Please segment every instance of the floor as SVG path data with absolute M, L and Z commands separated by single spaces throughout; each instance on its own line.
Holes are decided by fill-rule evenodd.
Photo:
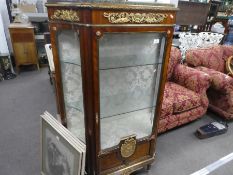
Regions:
M 22 72 L 14 79 L 0 82 L 0 116 L 1 120 L 0 125 L 0 175 L 40 175 L 40 114 L 47 110 L 54 115 L 56 114 L 55 96 L 53 87 L 50 84 L 47 72 L 47 68 L 44 68 L 39 71 L 28 71 Z M 232 130 L 233 122 L 229 123 L 229 129 L 227 133 L 223 135 L 214 137 L 208 139 L 200 140 L 194 136 L 194 132 L 197 128 L 214 120 L 218 120 L 221 119 L 213 115 L 215 114 L 209 113 L 202 118 L 187 125 L 178 128 L 160 135 L 157 142 L 157 158 L 149 172 L 142 171 L 137 173 L 143 175 L 186 175 L 191 174 L 203 168 L 221 158 L 233 152 L 233 128 Z M 233 161 L 232 161 L 209 174 L 218 175 L 229 175 L 233 174 Z

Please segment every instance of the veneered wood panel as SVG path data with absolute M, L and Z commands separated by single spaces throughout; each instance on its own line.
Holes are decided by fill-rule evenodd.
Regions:
M 22 43 L 23 42 L 34 42 L 33 34 L 31 33 L 19 33 L 15 32 L 13 33 L 12 34 L 12 39 L 15 43 L 18 42 Z
M 19 70 L 19 66 L 21 65 L 25 65 L 36 64 L 39 69 L 38 60 L 37 50 L 36 46 L 34 34 L 34 28 L 32 27 L 27 28 L 19 27 L 12 27 L 12 25 L 9 29 L 14 53 L 17 71 Z

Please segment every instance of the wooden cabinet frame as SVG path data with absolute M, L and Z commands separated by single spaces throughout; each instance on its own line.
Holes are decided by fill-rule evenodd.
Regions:
M 88 174 L 112 174 L 110 173 L 128 174 L 136 170 L 151 164 L 155 158 L 155 149 L 157 134 L 158 117 L 160 114 L 164 88 L 166 79 L 166 73 L 170 52 L 173 35 L 173 27 L 175 22 L 176 8 L 171 6 L 127 5 L 124 4 L 118 5 L 94 3 L 93 4 L 87 3 L 53 3 L 47 4 L 49 17 L 49 24 L 51 35 L 51 40 L 53 51 L 55 67 L 55 72 L 57 99 L 58 113 L 60 114 L 63 125 L 67 125 L 63 91 L 62 87 L 61 68 L 59 61 L 57 42 L 56 35 L 58 31 L 65 30 L 72 30 L 78 32 L 80 40 L 81 68 L 82 73 L 85 126 L 86 141 L 87 153 L 86 170 Z M 101 150 L 100 145 L 100 107 L 99 84 L 99 39 L 107 33 L 116 33 L 114 32 L 128 33 L 153 32 L 164 33 L 167 39 L 165 48 L 159 91 L 157 102 L 157 106 L 154 119 L 152 133 L 149 137 L 143 138 L 136 141 L 136 148 L 133 154 L 127 158 L 123 158 L 120 154 L 120 148 L 122 143 L 109 149 Z M 112 14 L 115 13 L 140 14 L 144 14 L 157 15 L 156 18 L 165 18 L 157 22 L 152 18 L 148 20 L 139 19 L 124 19 L 113 22 L 111 17 L 107 18 L 107 14 Z

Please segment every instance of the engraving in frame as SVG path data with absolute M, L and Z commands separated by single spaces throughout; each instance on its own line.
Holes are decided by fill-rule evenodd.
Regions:
M 79 22 L 80 20 L 79 16 L 77 11 L 71 10 L 56 10 L 52 16 L 51 17 L 52 20 L 61 20 L 73 22 Z
M 127 158 L 131 156 L 135 153 L 136 147 L 136 136 L 135 135 L 125 138 L 124 137 L 121 141 L 120 149 L 120 153 L 123 158 Z
M 159 23 L 165 20 L 168 16 L 167 14 L 159 13 L 129 13 L 125 12 L 117 13 L 108 13 L 106 12 L 102 15 L 106 18 L 108 18 L 108 21 L 111 23 L 117 24 L 117 23 L 121 24 L 122 23 L 148 23 L 150 24 L 155 23 Z

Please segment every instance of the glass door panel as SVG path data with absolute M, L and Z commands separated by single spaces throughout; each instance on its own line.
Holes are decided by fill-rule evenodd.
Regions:
M 67 122 L 67 126 L 69 130 L 73 133 L 81 140 L 85 143 L 85 133 L 84 120 L 83 103 L 82 80 L 81 65 L 80 50 L 80 46 L 78 33 L 71 30 L 67 30 L 65 31 L 61 31 L 57 34 L 57 38 L 60 63 L 61 67 L 61 74 L 62 78 L 63 90 L 65 106 Z
M 119 144 L 121 138 L 135 134 L 137 139 L 151 135 L 153 125 L 154 111 L 156 104 L 162 63 L 163 61 L 163 55 L 165 44 L 165 36 L 161 33 L 105 33 L 99 42 L 99 70 L 100 92 L 100 96 L 101 144 L 101 148 L 105 149 Z

